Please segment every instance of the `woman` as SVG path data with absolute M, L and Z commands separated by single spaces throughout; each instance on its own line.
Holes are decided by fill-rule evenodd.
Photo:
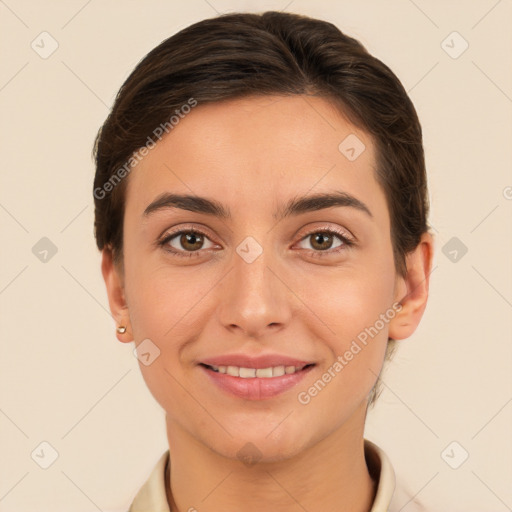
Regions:
M 96 141 L 95 233 L 110 305 L 120 342 L 135 341 L 141 371 L 151 393 L 165 410 L 169 447 L 133 501 L 130 511 L 237 511 L 348 510 L 355 512 L 389 510 L 395 484 L 393 469 L 383 450 L 363 437 L 366 412 L 378 394 L 378 377 L 397 340 L 408 338 L 420 323 L 427 300 L 434 242 L 427 223 L 428 201 L 421 128 L 414 107 L 396 76 L 357 42 L 327 22 L 280 12 L 230 14 L 196 23 L 159 44 L 137 66 L 122 87 Z

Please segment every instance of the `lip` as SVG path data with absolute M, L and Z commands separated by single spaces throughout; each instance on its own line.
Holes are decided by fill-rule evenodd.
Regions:
M 260 369 L 278 366 L 293 366 L 301 368 L 307 365 L 313 364 L 315 362 L 296 359 L 284 355 L 274 354 L 269 354 L 258 356 L 250 356 L 246 354 L 228 354 L 209 358 L 199 361 L 202 363 L 209 366 L 235 366 L 239 367 Z
M 199 367 L 215 385 L 225 392 L 239 398 L 256 401 L 269 399 L 287 391 L 298 384 L 315 366 L 309 366 L 292 374 L 286 374 L 282 376 L 269 378 L 242 378 L 216 372 L 209 368 L 203 365 L 199 365 Z

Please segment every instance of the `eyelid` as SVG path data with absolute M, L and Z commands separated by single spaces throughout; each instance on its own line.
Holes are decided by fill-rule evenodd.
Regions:
M 306 237 L 311 235 L 315 233 L 328 232 L 333 233 L 339 236 L 344 238 L 348 241 L 352 243 L 356 243 L 357 239 L 351 232 L 344 228 L 338 226 L 328 225 L 323 225 L 319 226 L 315 226 L 306 230 L 304 234 L 300 235 L 300 240 L 302 240 Z
M 174 235 L 179 233 L 182 231 L 194 231 L 199 232 L 211 238 L 208 234 L 210 231 L 207 227 L 200 223 L 187 223 L 181 224 L 181 223 L 176 226 L 171 227 L 164 230 L 158 237 L 158 240 L 168 235 Z

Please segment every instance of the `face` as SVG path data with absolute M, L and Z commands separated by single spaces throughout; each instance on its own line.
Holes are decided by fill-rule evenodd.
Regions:
M 140 363 L 141 372 L 153 396 L 166 411 L 168 430 L 184 433 L 217 453 L 232 458 L 248 441 L 254 444 L 266 461 L 289 457 L 354 424 L 362 428 L 368 396 L 382 367 L 388 336 L 396 319 L 393 306 L 406 292 L 405 282 L 396 276 L 390 234 L 390 220 L 385 197 L 375 178 L 375 150 L 370 136 L 348 123 L 330 103 L 318 97 L 266 97 L 196 106 L 129 174 L 124 223 L 124 275 L 118 277 L 126 305 L 126 322 L 137 347 L 142 342 L 159 356 L 148 365 Z M 334 202 L 300 200 L 323 193 L 337 196 Z M 164 194 L 193 196 L 189 200 L 173 201 Z M 339 146 L 350 135 L 353 144 Z

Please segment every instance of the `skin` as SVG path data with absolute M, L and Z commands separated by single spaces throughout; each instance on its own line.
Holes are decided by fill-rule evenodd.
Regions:
M 140 369 L 151 393 L 166 412 L 167 433 L 171 456 L 169 487 L 170 510 L 184 512 L 193 507 L 204 512 L 224 510 L 320 511 L 331 510 L 369 511 L 376 490 L 365 463 L 363 437 L 367 398 L 382 368 L 388 336 L 398 340 L 408 338 L 418 326 L 426 305 L 433 250 L 432 235 L 425 233 L 415 251 L 407 255 L 407 277 L 399 277 L 395 271 L 390 234 L 390 221 L 384 193 L 375 179 L 375 152 L 370 135 L 354 127 L 326 100 L 316 97 L 266 97 L 246 98 L 196 107 L 129 174 L 124 222 L 124 270 L 113 265 L 110 250 L 103 250 L 102 269 L 112 313 L 118 325 L 128 326 L 126 334 L 117 334 L 119 341 L 139 343 L 149 337 L 161 353 L 148 367 L 140 362 Z M 254 355 L 276 353 L 315 362 L 315 366 L 297 386 L 271 399 L 252 401 L 233 396 L 212 385 L 198 363 L 205 358 L 234 352 Z M 298 402 L 297 395 L 314 384 L 361 332 L 399 301 L 403 308 L 306 406 Z M 271 214 L 293 197 L 342 189 L 366 204 L 373 217 L 353 207 L 336 207 L 300 214 L 277 222 Z M 232 211 L 232 219 L 224 220 L 202 213 L 169 208 L 144 217 L 143 210 L 163 192 L 192 194 L 217 200 Z M 191 258 L 174 256 L 155 243 L 167 233 L 193 227 L 203 230 L 207 236 L 186 246 L 178 234 L 171 243 L 177 251 L 200 254 Z M 355 134 L 367 147 L 352 163 L 337 148 L 349 134 Z M 235 248 L 248 236 L 252 236 L 264 251 L 252 264 L 240 257 Z M 316 243 L 313 235 L 335 227 L 356 243 L 337 252 L 341 239 Z M 236 453 L 250 441 L 262 457 L 250 467 L 241 462 Z

